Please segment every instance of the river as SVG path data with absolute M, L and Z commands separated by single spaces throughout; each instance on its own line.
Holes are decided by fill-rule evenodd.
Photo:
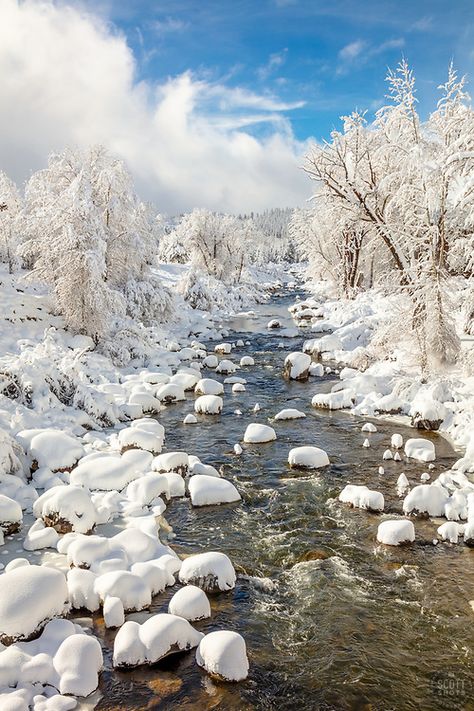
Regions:
M 257 314 L 237 317 L 229 323 L 231 340 L 243 339 L 251 343 L 230 357 L 251 354 L 256 365 L 238 372 L 247 379 L 246 392 L 233 395 L 228 385 L 221 417 L 200 417 L 197 425 L 182 425 L 183 416 L 192 410 L 193 394 L 185 402 L 168 407 L 158 416 L 166 429 L 166 450 L 182 449 L 223 470 L 243 494 L 240 504 L 192 509 L 187 500 L 173 500 L 164 515 L 174 530 L 169 542 L 182 555 L 211 549 L 227 552 L 239 573 L 235 591 L 211 598 L 212 618 L 195 624 L 200 630 L 235 629 L 246 638 L 251 674 L 240 684 L 216 684 L 195 664 L 193 652 L 172 657 L 150 669 L 125 672 L 112 671 L 110 662 L 114 631 L 105 630 L 101 616 L 94 616 L 93 629 L 103 642 L 107 666 L 102 676 L 100 709 L 218 709 L 224 711 L 254 709 L 342 710 L 353 709 L 380 711 L 413 709 L 431 711 L 474 708 L 472 677 L 472 614 L 468 601 L 474 597 L 473 552 L 464 545 L 432 544 L 437 525 L 428 521 L 416 521 L 417 539 L 413 545 L 397 548 L 378 546 L 375 539 L 379 516 L 339 505 L 336 498 L 346 483 L 364 483 L 384 493 L 387 513 L 401 513 L 401 500 L 396 494 L 396 481 L 402 470 L 414 484 L 426 467 L 417 463 L 385 461 L 383 475 L 378 470 L 393 431 L 406 437 L 417 436 L 411 428 L 380 420 L 369 449 L 362 448 L 362 419 L 344 413 L 313 410 L 309 404 L 314 393 L 328 390 L 338 376 L 333 374 L 304 383 L 286 382 L 281 376 L 285 352 L 301 349 L 303 338 L 283 339 L 265 325 L 274 316 L 291 326 L 287 308 L 295 296 L 283 293 L 259 309 Z M 274 423 L 278 440 L 264 445 L 246 445 L 240 458 L 233 453 L 233 445 L 241 440 L 248 422 L 265 422 L 284 407 L 295 407 L 306 412 L 306 419 Z M 327 450 L 332 466 L 313 473 L 290 470 L 286 464 L 289 448 L 307 443 Z M 437 453 L 434 475 L 449 467 L 457 456 L 442 436 L 425 434 L 435 442 Z M 177 586 L 154 598 L 151 613 L 164 612 Z M 256 401 L 262 406 L 259 414 L 251 412 Z M 128 616 L 142 621 L 147 612 Z

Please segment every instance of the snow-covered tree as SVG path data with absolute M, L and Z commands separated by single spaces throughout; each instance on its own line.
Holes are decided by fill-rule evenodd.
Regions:
M 16 253 L 18 245 L 21 226 L 22 210 L 22 201 L 16 185 L 8 177 L 5 173 L 0 172 L 0 261 L 7 262 L 11 274 L 17 262 L 17 258 Z

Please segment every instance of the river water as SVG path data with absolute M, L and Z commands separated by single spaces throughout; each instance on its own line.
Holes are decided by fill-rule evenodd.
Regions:
M 175 536 L 169 542 L 182 555 L 211 549 L 227 552 L 239 573 L 235 591 L 211 597 L 212 619 L 195 624 L 203 632 L 219 629 L 237 629 L 246 639 L 250 664 L 249 678 L 241 684 L 215 684 L 194 662 L 194 652 L 177 655 L 150 669 L 118 673 L 110 669 L 114 632 L 104 629 L 102 617 L 94 615 L 93 628 L 104 644 L 106 668 L 102 676 L 100 709 L 208 709 L 231 710 L 262 709 L 337 710 L 474 709 L 472 611 L 468 603 L 474 596 L 474 553 L 464 545 L 431 544 L 438 524 L 427 521 L 416 522 L 417 542 L 397 549 L 376 545 L 375 537 L 380 516 L 342 507 L 336 500 L 345 483 L 364 483 L 384 492 L 387 513 L 401 513 L 401 501 L 396 494 L 396 480 L 403 470 L 413 484 L 424 470 L 422 464 L 384 461 L 385 474 L 378 474 L 383 452 L 395 430 L 406 438 L 417 435 L 407 427 L 389 422 L 377 422 L 378 433 L 371 435 L 371 449 L 362 448 L 361 420 L 344 413 L 313 410 L 309 404 L 314 393 L 328 390 L 338 376 L 334 374 L 302 383 L 284 381 L 281 374 L 285 352 L 301 349 L 303 338 L 285 339 L 265 328 L 267 321 L 274 316 L 291 325 L 287 310 L 295 295 L 280 295 L 259 309 L 258 316 L 238 316 L 229 325 L 232 330 L 229 340 L 242 338 L 251 342 L 230 357 L 252 354 L 256 365 L 237 372 L 248 380 L 245 393 L 232 394 L 228 385 L 221 417 L 199 417 L 199 425 L 182 425 L 182 419 L 191 410 L 194 397 L 164 410 L 159 417 L 166 429 L 166 450 L 182 449 L 219 468 L 236 484 L 243 497 L 239 504 L 191 509 L 188 500 L 172 500 L 165 514 Z M 278 441 L 262 445 L 246 445 L 240 458 L 233 454 L 233 445 L 241 439 L 248 422 L 265 422 L 285 406 L 304 410 L 307 419 L 275 423 Z M 332 466 L 310 473 L 290 470 L 286 463 L 290 447 L 307 444 L 319 446 L 328 452 Z M 449 467 L 457 457 L 443 437 L 427 434 L 436 443 L 436 474 Z M 154 598 L 152 613 L 164 611 L 177 586 Z M 259 414 L 251 412 L 256 401 L 262 406 Z M 144 620 L 144 613 L 128 617 Z M 277 346 L 284 339 L 284 350 Z

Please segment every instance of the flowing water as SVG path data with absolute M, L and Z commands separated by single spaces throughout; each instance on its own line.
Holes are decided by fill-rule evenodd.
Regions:
M 239 504 L 192 509 L 188 500 L 172 500 L 165 515 L 176 536 L 169 541 L 181 555 L 212 549 L 227 552 L 239 573 L 235 591 L 211 597 L 212 618 L 195 625 L 204 632 L 219 629 L 236 629 L 245 637 L 251 666 L 247 681 L 237 684 L 214 683 L 195 663 L 193 652 L 171 657 L 150 669 L 117 672 L 111 670 L 111 649 L 115 632 L 104 629 L 101 616 L 94 616 L 93 628 L 103 641 L 107 667 L 102 677 L 100 709 L 193 709 L 246 710 L 369 709 L 379 711 L 414 709 L 474 709 L 472 642 L 472 611 L 468 603 L 474 596 L 474 553 L 464 545 L 432 544 L 437 525 L 428 521 L 416 522 L 417 543 L 393 549 L 375 544 L 379 516 L 341 506 L 336 499 L 345 483 L 365 483 L 385 493 L 387 513 L 399 514 L 402 501 L 396 496 L 396 480 L 403 470 L 414 484 L 424 470 L 423 464 L 384 462 L 385 474 L 378 474 L 383 452 L 395 430 L 406 438 L 417 435 L 410 428 L 389 422 L 377 422 L 378 433 L 371 435 L 371 449 L 362 448 L 361 420 L 344 413 L 313 410 L 309 404 L 314 393 L 328 390 L 338 376 L 333 374 L 301 383 L 284 381 L 281 376 L 284 353 L 301 348 L 303 338 L 285 339 L 283 350 L 277 346 L 284 339 L 264 326 L 275 315 L 291 326 L 287 308 L 295 296 L 277 295 L 254 316 L 240 316 L 230 323 L 232 341 L 242 338 L 251 342 L 230 357 L 252 354 L 256 364 L 237 373 L 247 378 L 246 392 L 232 395 L 228 386 L 221 417 L 200 417 L 197 425 L 182 425 L 183 416 L 192 410 L 193 397 L 166 409 L 159 418 L 166 428 L 166 449 L 182 449 L 219 468 L 236 484 L 243 497 Z M 286 406 L 304 410 L 307 419 L 275 423 L 278 441 L 262 445 L 246 445 L 240 458 L 233 453 L 233 445 L 241 439 L 249 421 L 263 422 Z M 313 472 L 290 470 L 286 464 L 289 448 L 309 443 L 327 450 L 332 466 Z M 437 451 L 435 474 L 449 467 L 457 456 L 441 436 L 426 434 L 434 440 Z M 177 586 L 154 598 L 152 613 L 164 611 Z M 256 401 L 262 408 L 258 414 L 251 412 Z M 144 613 L 129 616 L 142 621 Z

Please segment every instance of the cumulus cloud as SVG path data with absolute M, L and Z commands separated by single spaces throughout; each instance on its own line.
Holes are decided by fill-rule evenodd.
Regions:
M 260 210 L 270 206 L 303 204 L 312 188 L 298 167 L 307 146 L 295 138 L 284 112 L 301 106 L 280 101 L 275 97 L 198 79 L 189 72 L 157 83 L 137 81 L 135 58 L 124 37 L 98 17 L 76 7 L 32 0 L 2 0 L 2 21 L 0 25 L 0 72 L 2 79 L 0 98 L 0 142 L 1 168 L 18 181 L 24 180 L 32 171 L 44 166 L 48 153 L 68 146 L 102 143 L 124 159 L 134 175 L 138 189 L 143 197 L 154 201 L 162 211 L 170 213 L 189 209 L 198 205 L 228 211 Z M 267 123 L 263 138 L 254 136 L 248 127 Z

